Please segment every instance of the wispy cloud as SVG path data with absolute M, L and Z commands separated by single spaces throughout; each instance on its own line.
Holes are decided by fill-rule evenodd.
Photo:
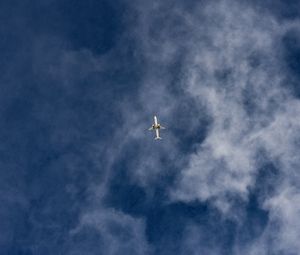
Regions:
M 270 13 L 253 5 L 234 1 L 217 1 L 206 3 L 193 4 L 191 9 L 184 8 L 179 4 L 155 1 L 150 5 L 142 4 L 138 6 L 141 15 L 139 31 L 142 49 L 149 66 L 149 70 L 140 93 L 144 110 L 150 114 L 156 106 L 164 109 L 162 114 L 167 120 L 176 119 L 176 104 L 179 97 L 171 93 L 172 86 L 178 87 L 196 103 L 196 107 L 203 110 L 203 114 L 194 115 L 185 125 L 191 125 L 204 116 L 208 116 L 209 124 L 208 132 L 204 140 L 196 146 L 196 152 L 189 155 L 180 155 L 175 137 L 170 137 L 166 147 L 175 158 L 174 165 L 180 165 L 180 173 L 174 186 L 170 190 L 171 199 L 189 202 L 195 200 L 207 202 L 220 210 L 225 217 L 234 218 L 235 198 L 247 202 L 249 194 L 257 184 L 256 179 L 259 169 L 266 163 L 271 161 L 279 170 L 280 181 L 274 193 L 268 194 L 261 199 L 260 207 L 269 211 L 269 222 L 262 237 L 249 250 L 256 249 L 257 254 L 267 254 L 269 250 L 287 252 L 297 252 L 299 248 L 295 240 L 299 239 L 300 233 L 297 218 L 299 210 L 295 204 L 300 193 L 297 192 L 300 180 L 298 172 L 300 164 L 299 156 L 300 106 L 299 101 L 293 94 L 289 85 L 290 80 L 286 67 L 282 42 L 283 36 L 296 27 L 298 21 L 288 22 L 280 21 Z M 145 182 L 151 175 L 160 173 L 160 165 L 156 163 L 148 168 L 146 164 L 135 165 L 134 169 L 144 174 L 141 182 Z M 178 64 L 178 58 L 181 67 L 177 82 L 171 79 L 170 66 Z M 268 240 L 273 238 L 271 231 L 276 224 L 279 232 L 271 250 Z M 146 153 L 150 150 L 145 149 L 141 154 L 141 163 L 146 157 Z M 254 246 L 261 242 L 259 253 Z M 198 126 L 199 133 L 204 132 L 204 127 Z M 183 167 L 186 158 L 188 163 Z
M 72 238 L 76 239 L 87 227 L 96 230 L 99 234 L 99 238 L 98 242 L 100 242 L 99 252 L 110 255 L 119 254 L 149 254 L 150 250 L 150 246 L 148 245 L 144 235 L 145 231 L 145 226 L 143 220 L 141 219 L 134 218 L 119 211 L 113 209 L 99 208 L 99 209 L 92 211 L 83 215 L 80 225 L 75 229 L 70 232 Z M 71 249 L 75 254 L 85 252 L 82 248 L 82 244 L 80 242 Z M 73 254 L 70 250 L 70 254 Z
M 289 80 L 285 65 L 281 41 L 283 36 L 292 29 L 296 29 L 297 20 L 290 23 L 279 21 L 269 13 L 249 4 L 225 0 L 221 1 L 177 3 L 170 1 L 135 1 L 132 7 L 137 18 L 129 28 L 131 34 L 124 36 L 116 46 L 117 50 L 98 56 L 86 49 L 77 51 L 60 49 L 60 41 L 51 46 L 48 39 L 37 40 L 33 69 L 40 80 L 47 84 L 56 84 L 56 94 L 62 93 L 71 101 L 87 107 L 92 113 L 87 119 L 84 111 L 79 113 L 63 101 L 59 101 L 60 111 L 52 107 L 48 99 L 44 104 L 34 104 L 34 116 L 51 129 L 50 144 L 63 152 L 76 139 L 83 141 L 84 147 L 79 161 L 76 153 L 64 157 L 57 164 L 68 171 L 72 179 L 69 184 L 61 188 L 73 196 L 80 193 L 80 187 L 76 187 L 74 180 L 85 176 L 88 196 L 86 204 L 79 204 L 79 222 L 68 234 L 66 245 L 68 254 L 81 254 L 85 252 L 87 241 L 86 229 L 95 232 L 95 239 L 101 244 L 97 248 L 106 254 L 148 254 L 154 252 L 146 237 L 146 219 L 141 215 L 137 217 L 105 205 L 105 199 L 118 164 L 122 165 L 131 182 L 144 188 L 149 200 L 159 185 L 169 197 L 164 196 L 159 203 L 190 202 L 195 200 L 215 208 L 224 219 L 234 221 L 238 228 L 242 225 L 245 212 L 236 209 L 240 204 L 245 205 L 259 183 L 257 177 L 263 165 L 270 162 L 278 169 L 275 190 L 271 193 L 257 194 L 260 208 L 268 213 L 268 222 L 260 235 L 245 243 L 236 238 L 233 251 L 237 254 L 267 254 L 271 252 L 295 253 L 299 250 L 300 226 L 297 222 L 299 213 L 299 158 L 300 104 L 287 85 Z M 199 250 L 208 254 L 221 254 L 222 250 L 215 238 L 207 238 L 204 227 L 191 221 L 185 223 L 181 245 L 181 254 L 199 254 Z M 110 77 L 119 75 L 121 69 L 127 69 L 126 60 L 118 58 L 122 55 L 138 55 L 135 66 L 142 65 L 137 87 L 107 103 L 107 97 L 113 98 L 124 83 L 131 79 L 130 72 L 110 83 Z M 155 113 L 167 127 L 160 144 L 152 141 L 153 137 L 147 130 Z M 122 46 L 122 40 L 135 41 L 136 49 L 129 54 Z M 41 95 L 47 95 L 47 89 L 41 88 Z M 49 116 L 55 120 L 55 125 L 49 124 Z M 97 116 L 105 108 L 106 115 Z M 84 126 L 93 119 L 94 125 Z M 83 90 L 84 84 L 93 89 Z M 103 129 L 103 123 L 112 123 Z M 169 183 L 162 178 L 170 178 Z

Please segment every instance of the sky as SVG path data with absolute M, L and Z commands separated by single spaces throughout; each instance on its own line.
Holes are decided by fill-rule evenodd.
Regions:
M 300 248 L 300 1 L 190 0 L 181 1 L 161 0 L 71 0 L 11 1 L 1 0 L 0 6 L 0 253 L 10 255 L 46 255 L 50 254 L 75 255 L 186 255 L 298 255 Z M 166 129 L 161 132 L 162 140 L 154 141 L 154 134 L 148 131 L 155 114 Z

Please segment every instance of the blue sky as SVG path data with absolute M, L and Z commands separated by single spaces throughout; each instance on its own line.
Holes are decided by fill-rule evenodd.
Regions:
M 244 254 L 249 255 L 299 255 L 300 223 L 300 156 L 300 1 L 239 1 L 229 0 L 207 1 L 185 1 L 69 0 L 15 1 L 0 1 L 0 124 L 0 253 L 12 255 L 60 254 L 149 255 L 187 254 L 192 255 Z M 153 141 L 154 134 L 147 131 L 155 114 L 167 129 L 162 132 L 163 141 Z

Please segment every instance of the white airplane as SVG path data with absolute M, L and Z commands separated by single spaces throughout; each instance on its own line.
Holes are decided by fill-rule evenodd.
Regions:
M 165 127 L 164 127 L 159 124 L 156 116 L 154 116 L 154 124 L 152 124 L 152 126 L 148 129 L 151 130 L 155 130 L 156 136 L 155 135 L 155 140 L 162 139 L 159 135 L 159 130 L 161 129 L 165 129 Z

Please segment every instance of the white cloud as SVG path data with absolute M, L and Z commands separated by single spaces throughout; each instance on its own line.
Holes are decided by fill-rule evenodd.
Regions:
M 103 208 L 99 208 L 99 209 L 91 211 L 83 215 L 81 219 L 80 224 L 77 228 L 71 231 L 71 236 L 79 234 L 82 229 L 87 226 L 95 229 L 99 232 L 100 236 L 99 242 L 103 243 L 103 250 L 99 251 L 104 254 L 110 255 L 123 254 L 137 254 L 137 255 L 150 253 L 150 247 L 147 242 L 144 235 L 145 229 L 144 222 L 140 219 L 135 218 L 113 209 Z
M 111 147 L 94 153 L 104 153 L 109 161 L 103 167 L 103 181 L 96 189 L 90 188 L 96 197 L 92 204 L 100 203 L 107 190 L 107 185 L 114 172 L 114 164 L 130 146 L 138 146 L 134 141 L 148 139 L 129 162 L 128 169 L 131 178 L 140 185 L 149 188 L 165 173 L 164 161 L 172 162 L 175 170 L 187 162 L 170 192 L 171 200 L 189 202 L 193 200 L 205 201 L 216 207 L 227 217 L 237 217 L 232 209 L 233 196 L 247 202 L 249 190 L 255 185 L 255 178 L 262 162 L 259 151 L 264 150 L 268 157 L 279 169 L 282 179 L 274 194 L 265 197 L 260 206 L 269 211 L 269 222 L 261 238 L 248 245 L 246 250 L 238 242 L 235 249 L 246 254 L 267 254 L 269 239 L 275 240 L 273 251 L 297 252 L 300 248 L 297 242 L 300 235 L 300 229 L 297 217 L 299 213 L 299 172 L 300 160 L 298 156 L 300 127 L 300 104 L 284 86 L 287 79 L 282 63 L 280 41 L 284 33 L 296 24 L 279 24 L 272 16 L 260 12 L 248 5 L 233 1 L 225 0 L 196 5 L 192 10 L 187 11 L 170 2 L 154 1 L 138 5 L 139 21 L 135 32 L 140 44 L 140 50 L 144 56 L 148 70 L 142 81 L 137 100 L 133 102 L 124 101 L 120 103 L 123 125 L 111 139 Z M 96 229 L 106 242 L 106 254 L 117 254 L 125 250 L 133 254 L 147 254 L 150 250 L 146 240 L 144 223 L 142 219 L 136 219 L 122 212 L 101 206 L 92 212 L 88 209 L 83 212 L 80 224 L 71 234 L 79 233 L 84 226 L 90 226 Z M 172 133 L 172 127 L 167 126 L 175 118 L 179 100 L 169 91 L 170 87 L 179 85 L 182 91 L 197 103 L 196 107 L 205 111 L 202 116 L 194 115 L 187 124 L 192 126 L 205 115 L 211 119 L 210 127 L 204 141 L 196 146 L 196 151 L 190 155 L 182 155 L 178 148 L 178 139 Z M 189 254 L 197 254 L 198 249 L 205 250 L 207 254 L 218 254 L 219 250 L 207 248 L 200 228 L 190 225 L 186 229 L 183 247 Z M 81 75 L 88 75 L 89 72 L 102 70 L 102 63 L 106 60 L 94 58 L 90 53 L 84 51 L 77 54 L 65 54 L 60 65 L 76 66 L 83 61 L 87 63 L 82 68 L 86 71 Z M 166 138 L 162 143 L 151 143 L 152 137 L 147 131 L 153 114 L 158 114 L 163 124 L 167 125 Z M 183 56 L 181 60 L 181 74 L 170 72 L 169 66 L 174 65 L 179 55 Z M 65 73 L 58 71 L 57 75 L 69 81 Z M 176 75 L 180 80 L 175 82 L 171 79 Z M 117 233 L 113 232 L 112 225 L 119 229 Z M 271 232 L 275 229 L 279 231 L 276 236 Z
M 271 224 L 279 224 L 279 230 L 276 234 L 276 236 L 274 232 L 273 234 L 278 242 L 276 246 L 275 246 L 278 251 L 283 251 L 291 253 L 295 252 L 300 250 L 300 246 L 299 242 L 300 236 L 300 225 L 298 220 L 300 213 L 300 194 L 298 190 L 294 187 L 281 187 L 282 189 L 278 195 L 272 198 L 265 202 L 265 208 L 269 209 L 271 213 Z
M 222 254 L 221 249 L 220 247 L 215 245 L 213 241 L 207 241 L 209 240 L 208 236 L 211 236 L 206 233 L 205 228 L 198 227 L 191 223 L 186 226 L 184 233 L 184 237 L 182 241 L 182 246 L 179 254 L 185 255 L 186 254 L 197 255 L 202 254 L 213 255 Z
M 274 250 L 286 252 L 297 252 L 299 248 L 296 242 L 300 234 L 298 224 L 291 224 L 296 221 L 300 209 L 296 206 L 292 206 L 298 199 L 299 174 L 300 160 L 298 154 L 300 147 L 300 107 L 299 100 L 294 98 L 286 84 L 289 80 L 283 63 L 282 36 L 291 29 L 295 29 L 297 23 L 280 23 L 270 14 L 248 4 L 225 0 L 199 4 L 192 10 L 186 11 L 175 5 L 155 1 L 151 6 L 142 5 L 139 9 L 142 18 L 139 29 L 143 50 L 150 66 L 155 65 L 163 68 L 173 63 L 180 52 L 184 55 L 183 74 L 180 82 L 182 89 L 198 102 L 199 108 L 204 106 L 205 112 L 212 120 L 210 129 L 204 141 L 197 146 L 197 151 L 189 156 L 187 166 L 182 170 L 177 183 L 170 192 L 172 199 L 188 202 L 192 200 L 206 201 L 220 209 L 226 216 L 232 217 L 232 195 L 247 202 L 249 191 L 254 186 L 257 174 L 263 162 L 271 160 L 278 169 L 282 179 L 274 194 L 267 195 L 260 206 L 270 211 L 269 224 L 260 240 L 256 240 L 247 253 L 260 254 L 267 254 L 268 239 L 272 238 L 272 226 L 278 224 L 280 232 L 277 237 L 278 242 L 274 243 Z M 140 93 L 144 103 L 151 89 L 158 89 L 162 94 L 156 94 L 151 104 L 164 106 L 162 98 L 168 98 L 165 116 L 173 115 L 177 99 L 170 94 L 166 88 L 172 82 L 155 68 L 150 68 L 149 73 L 145 79 L 145 84 Z M 177 155 L 178 151 L 171 146 L 176 146 L 176 139 L 172 138 L 168 145 L 173 155 Z M 141 165 L 135 165 L 139 171 L 154 174 L 158 172 L 146 169 Z M 151 113 L 151 105 L 146 102 L 145 111 Z M 153 27 L 159 22 L 159 31 L 153 31 Z M 265 151 L 266 159 L 261 156 L 261 151 Z M 203 116 L 195 116 L 193 121 Z M 148 178 L 146 173 L 143 178 Z

